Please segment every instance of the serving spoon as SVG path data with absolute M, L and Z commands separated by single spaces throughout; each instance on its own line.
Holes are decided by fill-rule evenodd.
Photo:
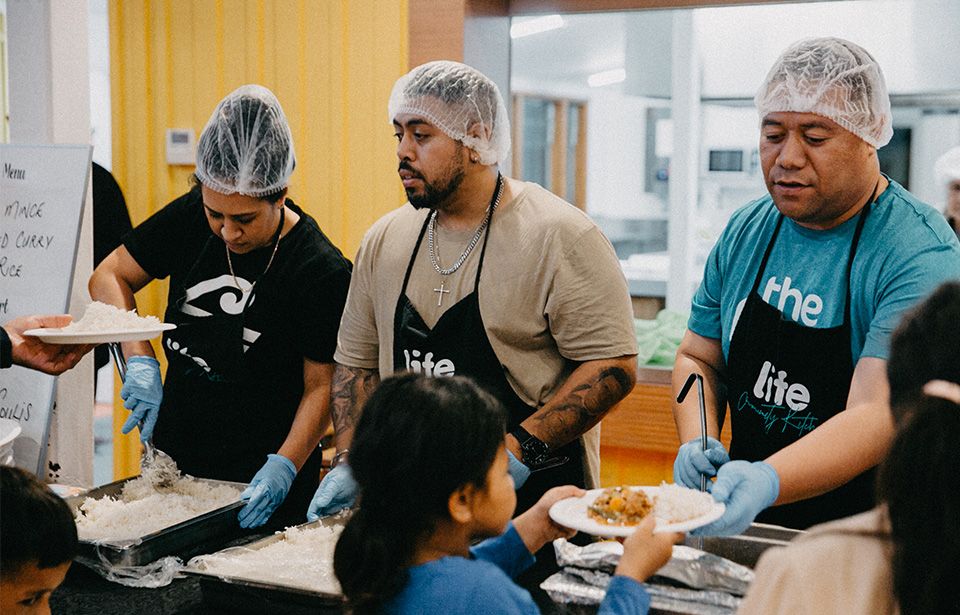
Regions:
M 141 475 L 157 488 L 166 488 L 179 478 L 181 474 L 175 462 L 169 455 L 155 447 L 152 442 L 152 437 L 142 441 L 143 450 L 140 463 Z M 122 382 L 125 382 L 126 364 L 120 344 L 116 342 L 109 342 L 108 346 L 110 353 L 113 358 Z

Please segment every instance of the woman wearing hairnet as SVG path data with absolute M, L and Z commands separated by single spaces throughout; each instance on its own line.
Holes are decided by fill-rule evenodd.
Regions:
M 886 370 L 890 336 L 902 314 L 945 280 L 960 277 L 960 244 L 940 215 L 880 171 L 877 152 L 893 134 L 889 99 L 880 66 L 866 50 L 846 40 L 817 37 L 790 45 L 773 66 L 755 98 L 760 118 L 759 152 L 768 194 L 736 211 L 707 259 L 703 282 L 693 298 L 688 330 L 678 350 L 672 381 L 677 392 L 692 371 L 705 375 L 709 450 L 701 451 L 699 409 L 693 395 L 673 409 L 682 445 L 674 467 L 675 482 L 698 487 L 701 475 L 718 476 L 711 494 L 727 506 L 722 518 L 694 532 L 701 534 L 737 534 L 754 520 L 799 528 L 867 510 L 873 505 L 872 469 L 888 449 L 894 431 L 889 418 Z M 732 439 L 729 456 L 718 438 L 729 401 Z
M 951 149 L 941 156 L 935 164 L 935 173 L 939 182 L 946 190 L 946 200 L 943 211 L 946 219 L 956 233 L 960 238 L 960 146 Z
M 154 279 L 170 278 L 165 320 L 178 326 L 164 335 L 162 346 L 169 364 L 164 384 L 150 342 L 126 342 L 127 374 L 121 394 L 132 414 L 122 430 L 126 433 L 139 424 L 142 441 L 154 438 L 157 447 L 170 455 L 185 473 L 200 477 L 251 483 L 241 497 L 248 502 L 238 515 L 242 527 L 260 526 L 273 516 L 273 525 L 298 523 L 318 482 L 320 467 L 318 442 L 329 419 L 329 391 L 336 334 L 349 284 L 351 264 L 319 229 L 317 222 L 285 196 L 295 161 L 291 132 L 278 100 L 267 88 L 248 84 L 227 95 L 218 105 L 199 138 L 194 187 L 136 227 L 93 273 L 89 286 L 92 298 L 128 309 L 136 308 L 134 293 Z

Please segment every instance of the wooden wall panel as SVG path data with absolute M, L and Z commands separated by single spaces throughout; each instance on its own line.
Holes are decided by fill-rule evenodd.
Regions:
M 414 67 L 426 62 L 436 60 L 444 60 L 463 61 L 464 47 L 464 21 L 467 9 L 465 0 L 445 0 L 441 3 L 434 0 L 409 0 L 409 30 L 410 52 L 409 58 L 410 66 Z
M 602 421 L 601 434 L 601 486 L 626 485 L 657 485 L 662 481 L 672 482 L 672 468 L 676 453 L 680 445 L 671 409 L 671 385 L 663 383 L 653 383 L 640 381 L 626 398 L 617 405 Z M 725 427 L 720 439 L 729 450 L 730 440 L 730 418 L 728 410 L 724 423 Z
M 672 392 L 670 384 L 647 384 L 642 382 L 637 384 L 631 393 L 622 401 L 603 419 L 601 433 L 601 445 L 622 448 L 628 448 L 653 453 L 675 454 L 680 445 L 672 412 L 671 401 Z M 729 448 L 729 412 L 724 423 L 726 427 L 720 439 Z

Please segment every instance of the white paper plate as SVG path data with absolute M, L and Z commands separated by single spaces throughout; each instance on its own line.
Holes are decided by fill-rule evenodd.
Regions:
M 137 329 L 129 329 L 109 331 L 85 332 L 71 332 L 58 328 L 38 328 L 24 331 L 23 335 L 34 336 L 47 343 L 56 344 L 98 344 L 112 342 L 139 341 L 158 337 L 165 331 L 177 328 L 173 323 L 162 323 L 158 325 Z
M 599 488 L 587 491 L 584 496 L 577 498 L 570 498 L 558 501 L 549 509 L 549 515 L 556 523 L 591 535 L 605 537 L 625 537 L 631 535 L 637 526 L 625 526 L 607 525 L 594 520 L 588 514 L 587 509 L 605 489 Z M 655 532 L 686 532 L 711 523 L 723 515 L 726 506 L 715 501 L 712 507 L 706 514 L 680 522 L 669 522 L 658 517 Z M 630 487 L 644 490 L 651 499 L 658 494 L 659 486 Z

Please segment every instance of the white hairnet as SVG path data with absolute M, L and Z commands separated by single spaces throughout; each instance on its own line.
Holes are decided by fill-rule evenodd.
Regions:
M 274 193 L 286 187 L 295 164 L 292 135 L 287 120 L 275 95 L 265 87 L 251 84 L 242 86 L 229 94 L 217 105 L 199 139 L 197 150 L 196 176 L 204 186 L 223 194 L 239 193 L 246 196 L 257 197 Z
M 411 114 L 423 117 L 453 139 L 476 151 L 482 164 L 491 165 L 506 161 L 510 148 L 510 125 L 503 98 L 494 82 L 472 67 L 452 61 L 433 61 L 415 68 L 395 82 L 388 105 L 389 121 L 393 121 L 399 114 Z M 471 135 L 471 128 L 478 125 L 479 129 L 473 131 L 477 136 Z
M 812 113 L 827 117 L 874 147 L 879 148 L 888 143 L 893 133 L 890 103 L 885 81 L 879 65 L 869 53 L 858 45 L 842 39 L 826 37 L 801 40 L 788 48 L 775 63 L 755 97 L 755 103 L 762 118 L 773 112 L 789 112 Z
M 934 172 L 940 184 L 945 185 L 960 179 L 960 145 L 949 150 L 941 156 L 936 162 L 934 166 Z

